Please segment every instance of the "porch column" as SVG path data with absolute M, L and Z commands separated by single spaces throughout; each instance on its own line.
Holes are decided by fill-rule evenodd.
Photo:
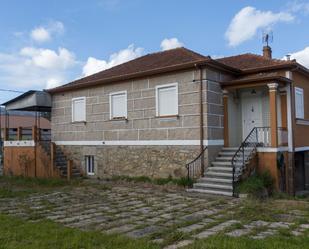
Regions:
M 277 124 L 277 92 L 278 84 L 276 83 L 270 83 L 272 84 L 268 84 L 269 90 L 269 94 L 270 112 L 270 121 L 271 139 L 271 147 L 275 147 L 275 149 L 278 145 L 278 141 Z
M 228 118 L 228 92 L 227 90 L 223 90 L 223 109 L 224 113 L 223 114 L 224 122 L 223 127 L 224 125 L 224 147 L 228 147 L 229 145 L 229 135 Z
M 281 90 L 280 92 L 281 108 L 281 118 L 282 128 L 283 128 L 287 129 L 288 125 L 287 124 L 288 120 L 287 122 L 287 92 L 285 90 Z

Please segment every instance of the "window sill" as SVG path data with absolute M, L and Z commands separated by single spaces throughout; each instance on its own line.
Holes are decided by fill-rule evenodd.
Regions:
M 113 117 L 115 118 L 111 118 L 110 121 L 127 121 L 129 120 L 125 117 Z
M 155 118 L 163 118 L 161 119 L 168 118 L 177 118 L 178 120 L 179 116 L 180 115 L 166 115 L 162 116 L 155 116 Z
M 86 121 L 72 121 L 71 124 L 86 124 Z
M 309 125 L 309 120 L 304 119 L 296 118 L 296 124 L 299 125 Z

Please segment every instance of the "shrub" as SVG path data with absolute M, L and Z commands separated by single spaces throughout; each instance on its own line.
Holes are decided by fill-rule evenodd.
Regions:
M 268 171 L 265 171 L 264 173 L 258 174 L 253 175 L 246 179 L 240 182 L 237 187 L 237 192 L 242 193 L 246 193 L 254 197 L 265 197 L 268 195 L 272 194 L 273 191 L 274 181 L 272 177 Z
M 135 182 L 139 182 L 152 183 L 157 185 L 161 185 L 172 184 L 184 187 L 188 186 L 192 186 L 194 182 L 192 179 L 189 179 L 185 177 L 179 178 L 172 178 L 172 176 L 170 176 L 166 178 L 150 178 L 146 176 L 128 177 L 130 176 L 114 176 L 110 179 L 113 181 L 120 181 Z

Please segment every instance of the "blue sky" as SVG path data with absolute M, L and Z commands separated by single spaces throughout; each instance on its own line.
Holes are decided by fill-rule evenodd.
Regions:
M 56 86 L 110 67 L 145 54 L 183 45 L 197 52 L 214 57 L 226 56 L 248 52 L 261 53 L 262 45 L 261 39 L 263 30 L 272 30 L 275 41 L 271 44 L 274 57 L 283 58 L 286 54 L 290 54 L 302 63 L 309 67 L 309 0 L 284 1 L 280 0 L 267 1 L 223 0 L 211 1 L 193 0 L 189 1 L 163 0 L 150 1 L 142 0 L 95 0 L 91 1 L 65 0 L 44 1 L 32 0 L 25 1 L 11 0 L 1 1 L 0 10 L 0 89 L 9 89 L 23 91 Z M 0 92 L 0 103 L 16 96 L 16 93 Z

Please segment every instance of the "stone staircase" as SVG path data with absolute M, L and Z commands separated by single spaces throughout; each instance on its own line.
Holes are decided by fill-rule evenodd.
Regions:
M 67 177 L 67 167 L 68 159 L 59 146 L 56 146 L 55 163 L 56 168 L 59 170 L 60 176 L 64 178 Z M 43 141 L 39 143 L 41 144 L 40 145 L 49 156 L 51 155 L 51 145 L 50 141 Z M 73 164 L 72 173 L 72 177 L 75 178 L 81 177 L 82 175 L 79 169 Z
M 219 153 L 217 157 L 206 170 L 203 177 L 199 179 L 193 186 L 194 187 L 187 191 L 194 192 L 229 196 L 233 196 L 233 174 L 232 159 L 236 152 L 237 152 L 238 148 L 234 147 L 224 147 Z M 236 177 L 240 175 L 248 163 L 249 163 L 252 156 L 250 149 L 245 149 L 245 165 L 243 165 L 242 157 L 238 157 L 235 165 Z
M 56 154 L 55 159 L 56 157 L 55 164 L 55 165 L 58 169 L 60 173 L 61 177 L 67 177 L 67 167 L 68 159 L 66 155 L 63 152 L 59 146 L 57 146 L 56 149 Z M 73 178 L 77 178 L 82 176 L 80 170 L 73 164 L 72 172 L 72 176 Z

